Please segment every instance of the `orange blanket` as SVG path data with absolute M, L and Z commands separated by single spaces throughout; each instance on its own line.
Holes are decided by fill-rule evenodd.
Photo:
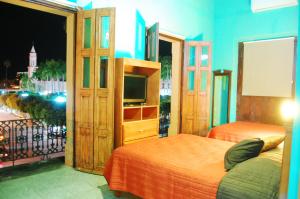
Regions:
M 183 134 L 175 136 L 156 140 L 144 141 L 118 148 L 114 151 L 105 168 L 104 175 L 109 185 L 110 189 L 128 192 L 143 198 L 163 199 L 170 198 L 189 198 L 202 199 L 211 198 L 215 199 L 219 183 L 226 173 L 224 169 L 224 157 L 225 153 L 234 143 L 191 135 Z
M 239 142 L 242 140 L 250 138 L 260 138 L 277 135 L 285 135 L 286 132 L 284 128 L 280 126 L 266 124 L 249 122 L 236 122 L 232 123 L 219 126 L 213 128 L 208 135 L 209 138 L 211 138 L 223 140 L 233 142 Z

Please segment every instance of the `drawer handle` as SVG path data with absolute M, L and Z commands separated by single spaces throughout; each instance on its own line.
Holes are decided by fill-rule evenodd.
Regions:
M 139 130 L 140 133 L 144 132 L 144 130 Z

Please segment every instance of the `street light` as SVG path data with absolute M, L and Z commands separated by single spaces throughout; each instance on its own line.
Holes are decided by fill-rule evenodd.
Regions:
M 29 95 L 29 94 L 25 92 L 26 93 L 21 93 L 21 97 L 28 97 Z
M 59 96 L 55 97 L 54 101 L 58 103 L 65 103 L 66 101 L 66 97 L 64 96 Z

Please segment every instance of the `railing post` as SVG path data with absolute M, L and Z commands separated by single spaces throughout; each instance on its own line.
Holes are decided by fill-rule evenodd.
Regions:
M 10 129 L 11 133 L 12 145 L 12 153 L 13 161 L 12 159 L 13 163 L 13 167 L 15 164 L 15 149 L 16 143 L 15 145 L 16 138 L 15 140 L 14 125 L 14 121 L 11 121 L 11 126 L 10 124 L 11 130 Z

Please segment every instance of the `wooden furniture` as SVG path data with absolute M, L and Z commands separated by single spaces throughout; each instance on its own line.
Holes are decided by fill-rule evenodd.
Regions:
M 183 74 L 182 97 L 182 108 L 181 133 L 193 134 L 198 135 L 204 136 L 208 133 L 210 114 L 210 94 L 211 72 L 211 44 L 208 42 L 198 42 L 193 41 L 185 43 L 184 62 Z
M 160 63 L 148 61 L 125 58 L 116 59 L 115 86 L 115 147 L 121 146 L 127 144 L 133 143 L 139 141 L 149 139 L 153 139 L 158 137 L 159 125 L 159 108 L 160 98 L 159 94 L 160 90 Z M 125 74 L 143 75 L 148 77 L 147 78 L 146 100 L 144 105 L 140 105 L 124 106 L 124 78 Z
M 75 148 L 76 154 L 75 165 L 78 170 L 102 174 L 105 163 L 109 157 L 113 148 L 114 116 L 114 64 L 114 23 L 115 11 L 112 7 L 111 9 L 100 9 L 78 12 L 78 18 L 76 50 L 76 67 L 75 126 Z

